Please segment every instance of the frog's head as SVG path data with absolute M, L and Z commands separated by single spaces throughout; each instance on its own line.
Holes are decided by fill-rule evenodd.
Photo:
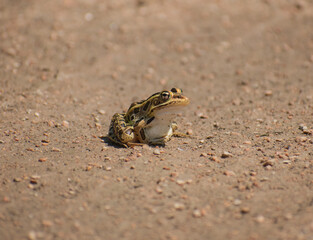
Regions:
M 157 114 L 172 113 L 177 112 L 181 106 L 185 106 L 189 104 L 189 99 L 182 94 L 182 90 L 178 88 L 173 88 L 169 91 L 158 92 L 152 95 L 147 99 L 140 102 L 136 102 L 131 105 L 126 114 L 126 117 L 129 122 L 136 121 L 142 118 L 150 118 Z

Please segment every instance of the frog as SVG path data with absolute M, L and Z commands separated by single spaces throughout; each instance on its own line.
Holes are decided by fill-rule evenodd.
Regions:
M 165 145 L 166 142 L 170 140 L 172 136 L 181 137 L 185 137 L 186 135 L 177 131 L 178 127 L 176 122 L 172 121 L 179 112 L 180 112 L 183 107 L 187 106 L 190 102 L 188 98 L 183 95 L 183 91 L 179 88 L 173 88 L 170 90 L 165 90 L 153 94 L 146 99 L 141 101 L 132 103 L 126 112 L 127 113 L 115 113 L 111 120 L 108 135 L 107 135 L 110 140 L 115 143 L 125 147 L 131 147 L 145 144 L 154 145 Z

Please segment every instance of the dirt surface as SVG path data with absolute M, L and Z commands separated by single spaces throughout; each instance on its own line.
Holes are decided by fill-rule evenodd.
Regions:
M 207 239 L 302 239 L 313 239 L 313 1 L 274 0 L 208 1 L 204 0 L 136 1 L 64 0 L 44 1 L 0 0 L 0 235 L 0 239 Z M 106 136 L 113 113 L 125 111 L 133 101 L 142 100 L 159 90 L 181 87 L 192 102 L 177 120 L 180 131 L 192 133 L 192 138 L 174 138 L 163 147 L 119 148 L 100 136 Z

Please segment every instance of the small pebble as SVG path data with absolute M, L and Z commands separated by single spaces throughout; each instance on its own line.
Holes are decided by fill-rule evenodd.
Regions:
M 257 223 L 263 223 L 265 221 L 265 217 L 261 215 L 260 215 L 256 217 L 255 220 Z
M 233 100 L 232 103 L 233 105 L 238 106 L 241 104 L 241 100 L 238 98 L 237 98 Z
M 155 190 L 157 193 L 161 194 L 163 191 L 163 189 L 159 186 L 157 186 Z
M 99 111 L 98 109 L 98 113 L 102 115 L 104 115 L 106 113 L 105 110 L 100 109 Z
M 186 182 L 186 181 L 181 179 L 177 179 L 176 182 L 177 184 L 181 186 L 185 184 Z
M 272 170 L 273 167 L 269 165 L 268 165 L 264 168 L 267 170 Z
M 54 224 L 49 220 L 43 220 L 42 223 L 43 226 L 48 227 L 50 227 Z
M 227 158 L 232 156 L 232 154 L 226 151 L 224 151 L 221 156 L 223 158 Z
M 192 135 L 193 134 L 193 130 L 192 129 L 188 129 L 186 133 L 188 134 L 186 135 Z
M 261 160 L 261 164 L 262 163 L 264 167 L 270 166 L 274 166 L 276 159 L 268 159 L 264 160 Z
M 46 162 L 47 160 L 47 158 L 39 158 L 39 160 L 37 161 L 42 162 Z
M 94 116 L 94 120 L 97 124 L 98 122 L 99 124 L 100 120 L 98 117 Z
M 273 94 L 272 90 L 266 90 L 264 94 L 266 96 L 272 96 Z
M 158 155 L 162 154 L 161 153 L 159 149 L 155 149 L 153 152 L 153 154 Z
M 269 181 L 269 178 L 268 177 L 264 177 L 259 180 L 262 182 Z
M 298 137 L 297 136 L 295 140 L 297 141 L 295 142 L 305 142 L 309 139 L 306 137 L 299 136 Z
M 88 22 L 92 20 L 93 20 L 94 17 L 92 13 L 89 12 L 84 15 L 84 19 Z
M 16 182 L 21 182 L 23 180 L 20 178 L 14 178 L 13 181 Z
M 227 176 L 235 176 L 236 174 L 232 171 L 226 170 L 225 172 L 224 170 L 224 175 Z
M 308 127 L 306 125 L 302 124 L 300 124 L 299 127 L 299 129 L 303 131 L 308 129 Z
M 62 122 L 62 126 L 66 127 L 67 129 L 69 126 L 69 122 L 65 120 Z
M 287 220 L 291 220 L 293 217 L 291 213 L 287 213 L 285 216 L 286 221 Z
M 37 239 L 36 232 L 34 231 L 29 231 L 28 234 L 28 239 L 31 240 L 36 240 Z
M 303 133 L 309 135 L 313 135 L 313 129 L 306 129 L 308 130 L 303 130 Z
M 40 179 L 42 177 L 38 175 L 33 175 L 29 178 L 34 179 Z
M 3 197 L 3 202 L 7 203 L 10 202 L 10 198 L 6 196 Z
M 177 202 L 173 204 L 175 205 L 174 206 L 175 210 L 181 210 L 185 209 L 185 205 L 183 203 L 179 203 Z
M 305 169 L 310 167 L 310 163 L 308 162 L 306 162 L 303 167 L 304 169 L 305 167 Z
M 61 152 L 61 150 L 57 148 L 53 147 L 51 151 L 54 152 Z
M 188 57 L 185 56 L 181 58 L 181 63 L 183 64 L 187 64 L 189 61 Z
M 283 160 L 283 163 L 286 164 L 290 164 L 292 162 L 289 160 Z
M 169 176 L 172 177 L 177 177 L 179 174 L 176 172 L 172 172 L 172 174 L 171 172 Z
M 195 217 L 198 218 L 202 216 L 202 214 L 200 210 L 199 209 L 195 209 L 192 214 L 194 218 Z
M 250 212 L 250 209 L 247 207 L 242 207 L 240 211 L 241 211 L 242 214 L 246 214 Z
M 17 50 L 11 47 L 9 48 L 5 48 L 1 51 L 3 51 L 7 54 L 11 56 L 15 56 L 17 54 Z
M 219 158 L 215 156 L 211 156 L 210 159 L 212 161 L 219 163 L 220 161 L 220 159 Z
M 40 176 L 34 175 L 30 177 L 30 183 L 33 184 L 37 184 L 39 179 L 40 179 Z
M 234 203 L 235 206 L 237 206 L 241 204 L 243 202 L 239 199 L 235 199 L 233 203 Z
M 186 182 L 187 184 L 191 184 L 192 183 L 192 179 L 187 179 Z

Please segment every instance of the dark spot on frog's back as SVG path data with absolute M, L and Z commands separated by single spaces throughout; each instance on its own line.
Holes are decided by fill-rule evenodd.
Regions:
M 143 107 L 143 111 L 146 111 L 148 108 L 150 104 L 149 100 Z
M 150 118 L 147 122 L 147 124 L 151 123 L 155 118 L 156 117 L 154 117 Z
M 118 132 L 120 136 L 121 135 L 123 134 L 123 130 L 119 130 Z
M 142 140 L 146 140 L 145 139 L 144 129 L 142 129 L 141 128 L 140 133 Z
M 140 109 L 141 108 L 136 108 L 132 111 L 136 114 L 139 113 Z

